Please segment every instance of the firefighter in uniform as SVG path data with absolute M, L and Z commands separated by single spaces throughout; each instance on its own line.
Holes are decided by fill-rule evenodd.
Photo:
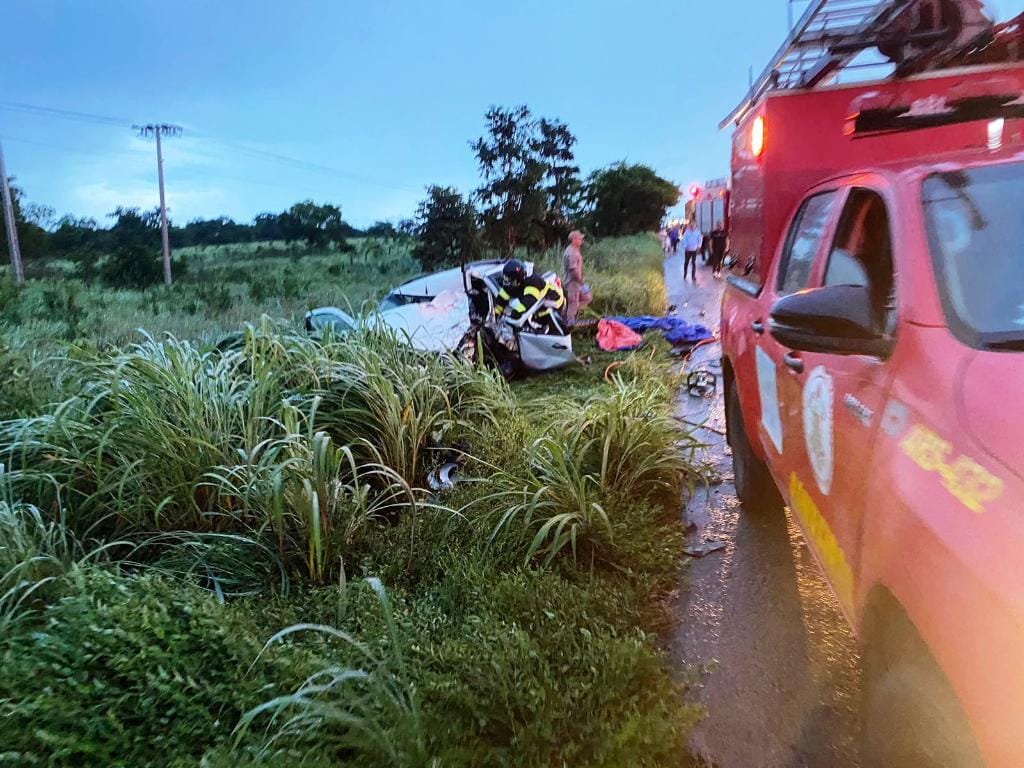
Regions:
M 502 285 L 495 302 L 495 314 L 498 319 L 506 315 L 515 321 L 530 310 L 537 302 L 545 301 L 550 303 L 536 312 L 532 318 L 542 332 L 560 334 L 564 333 L 564 320 L 559 316 L 567 303 L 560 287 L 535 274 L 527 275 L 526 267 L 521 261 L 513 259 L 506 263 L 503 269 Z

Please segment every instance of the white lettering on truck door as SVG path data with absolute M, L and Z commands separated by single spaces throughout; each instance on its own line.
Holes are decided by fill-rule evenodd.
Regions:
M 782 453 L 783 437 L 782 425 L 778 397 L 776 368 L 773 359 L 758 346 L 756 352 L 756 364 L 758 384 L 761 407 L 761 423 L 770 440 L 778 453 Z

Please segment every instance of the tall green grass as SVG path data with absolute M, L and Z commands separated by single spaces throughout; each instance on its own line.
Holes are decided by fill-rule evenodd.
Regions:
M 31 618 L 34 612 L 52 597 L 60 579 L 79 567 L 102 560 L 107 550 L 116 544 L 104 545 L 92 540 L 81 540 L 68 526 L 62 515 L 51 520 L 33 505 L 0 500 L 0 636 Z M 4 478 L 0 464 L 0 482 Z
M 546 565 L 566 549 L 577 560 L 580 542 L 586 543 L 591 552 L 614 549 L 611 503 L 641 503 L 678 498 L 680 489 L 700 473 L 699 442 L 674 419 L 664 379 L 670 376 L 662 365 L 662 376 L 635 378 L 614 376 L 608 389 L 592 396 L 579 407 L 555 400 L 546 404 L 556 415 L 543 434 L 529 446 L 526 466 L 517 472 L 499 471 L 497 485 L 505 489 L 487 500 L 489 504 L 500 499 L 503 510 L 494 525 L 492 538 L 510 534 L 510 529 L 518 529 L 530 539 L 525 554 L 527 561 L 539 556 Z
M 414 352 L 386 334 L 362 330 L 345 339 L 312 339 L 266 319 L 246 326 L 234 348 L 217 352 L 201 342 L 141 335 L 129 348 L 81 343 L 32 367 L 32 333 L 20 317 L 12 359 L 41 392 L 0 417 L 4 497 L 33 503 L 0 505 L 0 677 L 0 755 L 14 763 L 57 765 L 508 765 L 668 765 L 679 759 L 692 718 L 648 629 L 662 617 L 651 601 L 679 578 L 678 492 L 700 470 L 696 442 L 670 418 L 675 379 L 650 355 L 630 355 L 610 382 L 602 378 L 603 365 L 555 373 L 510 387 L 493 372 Z M 242 293 L 265 293 L 265 304 L 284 306 L 294 289 L 247 279 L 278 255 L 189 254 L 191 274 L 228 277 L 227 309 L 181 307 L 179 288 L 132 297 L 177 328 L 200 327 L 210 316 L 230 326 L 252 305 Z M 644 237 L 595 244 L 586 250 L 590 275 L 655 284 L 661 250 Z M 438 497 L 422 488 L 430 468 L 456 454 L 472 481 Z M 90 287 L 73 300 L 84 314 L 73 323 L 94 339 L 93 313 L 120 315 L 126 296 L 93 297 Z M 657 311 L 655 292 L 639 292 L 626 301 L 634 311 Z M 46 304 L 35 285 L 16 311 Z M 46 327 L 67 338 L 70 331 L 54 319 Z M 201 300 L 218 304 L 224 297 L 210 290 Z
M 316 582 L 325 581 L 365 526 L 416 513 L 425 477 L 443 448 L 512 407 L 508 387 L 493 373 L 411 351 L 392 336 L 369 332 L 345 339 L 315 339 L 281 330 L 266 321 L 247 328 L 240 348 L 224 352 L 203 350 L 187 341 L 150 339 L 125 352 L 93 355 L 68 363 L 79 390 L 48 414 L 0 423 L 0 453 L 16 493 L 47 508 L 66 508 L 74 526 L 105 520 L 113 535 L 179 531 L 237 533 L 272 542 L 280 557 Z

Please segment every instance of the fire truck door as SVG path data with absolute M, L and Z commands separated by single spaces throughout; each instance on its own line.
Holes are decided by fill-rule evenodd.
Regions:
M 788 494 L 792 510 L 827 573 L 845 611 L 852 612 L 853 578 L 859 563 L 861 528 L 867 482 L 886 482 L 885 477 L 872 475 L 871 447 L 882 422 L 891 375 L 890 365 L 880 359 L 863 355 L 843 355 L 803 352 L 788 352 L 799 364 L 784 371 L 799 393 L 788 409 L 791 433 Z M 815 284 L 868 286 L 872 304 L 872 319 L 879 331 L 891 335 L 894 331 L 896 286 L 889 212 L 884 197 L 876 191 L 854 187 L 846 197 L 831 246 L 822 254 Z
M 784 492 L 795 462 L 803 452 L 799 419 L 800 381 L 789 367 L 795 358 L 793 353 L 782 345 L 767 331 L 768 319 L 766 315 L 753 324 L 763 329 L 757 332 L 756 366 L 761 407 L 760 436 L 770 468 L 779 486 Z M 777 299 L 808 288 L 812 283 L 814 266 L 819 263 L 824 246 L 826 233 L 830 231 L 839 195 L 835 188 L 813 193 L 805 199 L 792 221 L 782 249 L 775 261 L 778 266 L 768 276 L 761 305 L 767 313 Z

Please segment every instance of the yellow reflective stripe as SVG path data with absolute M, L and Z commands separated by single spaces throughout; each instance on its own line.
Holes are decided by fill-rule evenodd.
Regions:
M 496 315 L 502 315 L 506 305 L 510 298 L 510 296 L 504 288 L 500 288 L 498 294 L 497 300 L 495 302 L 494 310 Z
M 523 291 L 524 295 L 528 295 L 540 300 L 544 292 L 533 286 L 528 286 Z
M 831 583 L 842 607 L 849 617 L 853 615 L 854 595 L 854 583 L 852 570 L 834 533 L 807 490 L 795 473 L 791 472 L 789 480 L 790 505 L 807 539 L 808 539 Z
M 511 301 L 510 305 L 513 311 L 520 312 L 526 312 L 526 306 L 517 298 Z

